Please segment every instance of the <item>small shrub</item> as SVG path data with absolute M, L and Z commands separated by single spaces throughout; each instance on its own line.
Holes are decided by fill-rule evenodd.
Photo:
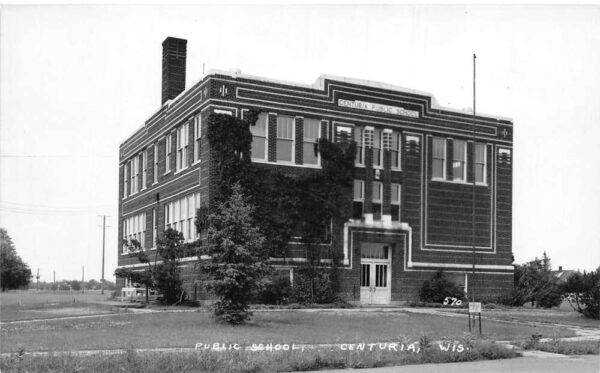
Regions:
M 292 290 L 289 279 L 285 277 L 277 277 L 267 284 L 265 288 L 260 294 L 258 300 L 264 304 L 279 305 L 288 303 L 292 294 Z
M 425 281 L 419 293 L 419 297 L 421 301 L 430 302 L 441 304 L 446 297 L 456 298 L 464 301 L 464 293 L 458 286 L 446 278 L 441 270 L 436 272 L 436 273 L 432 279 Z
M 533 333 L 529 340 L 527 340 L 523 346 L 523 348 L 528 349 L 537 349 L 540 343 L 540 339 L 542 338 L 542 334 L 536 333 L 534 335 Z
M 425 351 L 431 348 L 432 344 L 431 343 L 432 341 L 430 337 L 424 334 L 424 335 L 421 336 L 419 340 L 419 344 L 422 350 Z
M 302 303 L 333 303 L 339 300 L 335 288 L 335 283 L 332 279 L 332 269 L 320 268 L 302 268 L 294 271 L 294 285 L 291 292 L 291 298 L 293 302 Z

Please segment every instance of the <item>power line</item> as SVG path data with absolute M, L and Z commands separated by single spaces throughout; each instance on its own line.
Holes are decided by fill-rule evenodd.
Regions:
M 4 211 L 18 213 L 33 215 L 77 215 L 96 214 L 103 211 L 112 209 L 116 207 L 112 205 L 84 206 L 63 206 L 65 207 L 57 206 L 50 206 L 31 204 L 25 204 L 6 201 L 0 201 L 0 211 Z
M 61 155 L 52 155 L 30 154 L 0 154 L 0 158 L 112 158 L 117 156 L 109 155 L 73 155 L 69 154 Z

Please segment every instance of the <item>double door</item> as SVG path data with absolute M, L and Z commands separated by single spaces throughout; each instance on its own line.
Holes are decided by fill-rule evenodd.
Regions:
M 373 258 L 373 255 L 360 255 L 368 257 L 361 257 L 360 280 L 361 282 L 360 293 L 361 304 L 389 304 L 391 299 L 391 261 L 389 257 L 391 253 L 387 253 L 388 247 L 384 245 L 381 249 L 386 249 L 385 255 L 382 255 L 378 258 Z M 362 251 L 368 253 L 374 250 L 367 250 Z

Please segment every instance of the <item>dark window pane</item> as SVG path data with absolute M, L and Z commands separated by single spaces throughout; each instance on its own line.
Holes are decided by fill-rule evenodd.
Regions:
M 363 211 L 363 203 L 361 202 L 354 202 L 353 205 L 353 219 L 358 219 L 356 220 L 362 219 Z

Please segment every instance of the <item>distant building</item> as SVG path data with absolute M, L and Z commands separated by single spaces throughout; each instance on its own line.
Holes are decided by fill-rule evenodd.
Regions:
M 563 266 L 559 266 L 558 270 L 552 271 L 550 272 L 562 283 L 566 282 L 569 278 L 576 274 L 578 272 L 575 270 L 563 270 Z
M 131 136 L 120 145 L 118 267 L 140 266 L 124 245 L 126 239 L 137 238 L 145 250 L 153 250 L 157 237 L 169 226 L 181 231 L 189 241 L 197 237 L 194 225 L 196 208 L 209 201 L 210 172 L 210 145 L 205 135 L 208 116 L 212 113 L 223 113 L 241 118 L 252 108 L 261 112 L 256 126 L 250 127 L 253 135 L 252 161 L 265 167 L 275 167 L 285 173 L 312 172 L 320 168 L 320 156 L 308 151 L 321 136 L 334 141 L 341 136 L 353 138 L 358 146 L 353 193 L 353 219 L 332 228 L 330 245 L 343 255 L 342 293 L 347 299 L 367 304 L 387 304 L 414 299 L 424 281 L 441 268 L 455 282 L 466 288 L 474 286 L 478 297 L 494 297 L 513 287 L 512 244 L 512 149 L 513 124 L 510 119 L 479 115 L 474 119 L 471 114 L 439 107 L 430 94 L 369 81 L 321 75 L 313 85 L 298 84 L 245 75 L 238 71 L 211 71 L 189 89 L 185 90 L 186 40 L 167 37 L 163 44 L 162 106 Z M 273 259 L 272 264 L 293 278 L 294 269 L 305 263 L 305 255 L 298 241 L 291 241 L 285 259 Z M 472 215 L 473 187 L 475 191 L 475 257 L 472 248 Z M 186 271 L 186 282 L 191 295 L 195 276 L 192 265 Z M 476 272 L 475 279 L 470 278 L 474 259 Z M 119 279 L 122 287 L 127 279 Z

